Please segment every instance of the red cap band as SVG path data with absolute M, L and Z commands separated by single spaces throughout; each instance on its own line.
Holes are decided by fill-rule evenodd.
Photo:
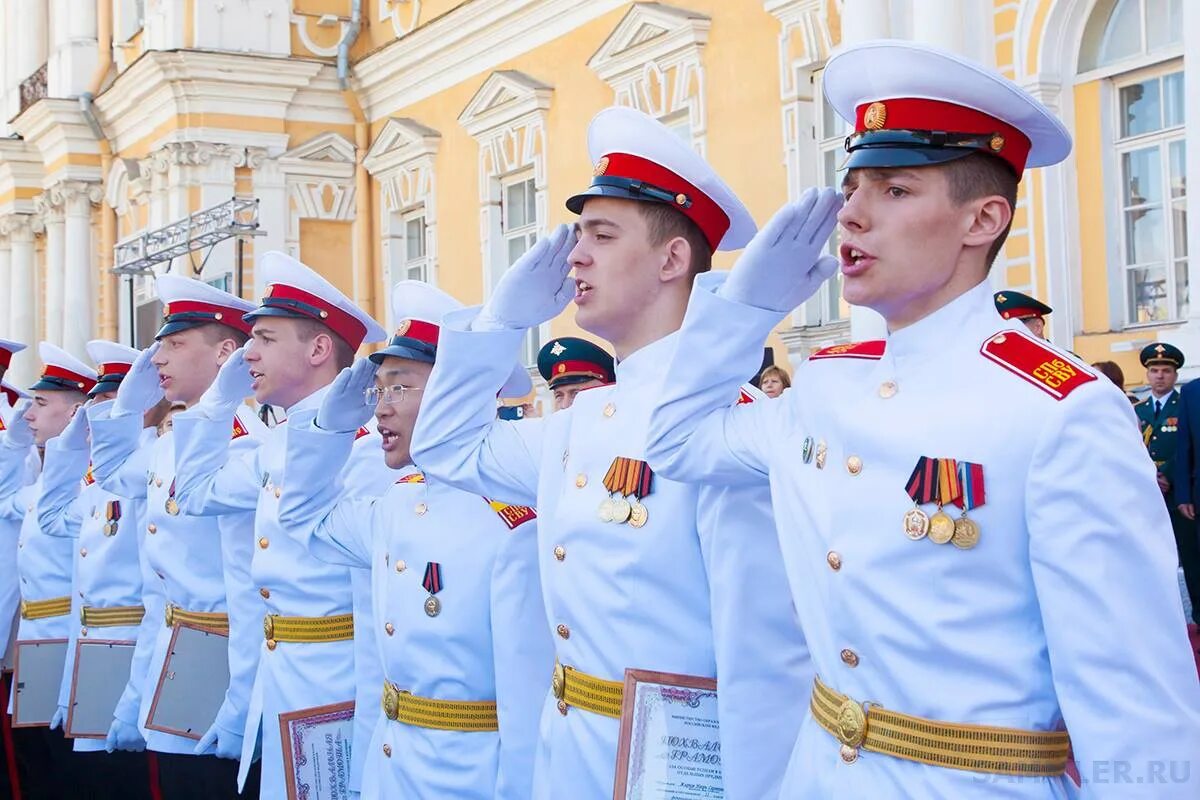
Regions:
M 132 363 L 114 362 L 112 363 L 103 363 L 99 365 L 99 374 L 102 376 L 117 375 L 126 375 L 131 368 Z
M 1031 308 L 1014 308 L 1001 312 L 1001 316 L 1005 319 L 1015 319 L 1040 318 L 1044 317 L 1044 313 L 1039 310 Z
M 236 308 L 192 300 L 177 300 L 164 305 L 163 310 L 164 321 L 171 322 L 178 315 L 191 314 L 207 315 L 215 322 L 226 325 L 249 335 L 251 330 L 251 325 L 242 319 L 244 311 Z
M 598 380 L 606 381 L 610 380 L 608 371 L 598 364 L 583 360 L 568 360 L 559 362 L 553 367 L 550 382 L 565 377 L 571 377 L 579 375 L 593 376 Z
M 399 325 L 394 336 L 411 338 L 429 345 L 436 347 L 438 343 L 440 332 L 440 326 L 426 321 L 411 319 L 405 319 Z
M 1023 172 L 1031 147 L 1029 138 L 1018 129 L 988 114 L 961 105 L 937 100 L 913 98 L 899 98 L 860 104 L 856 111 L 855 133 L 883 130 L 937 131 L 980 135 L 994 134 L 991 146 L 991 154 L 1009 163 L 1019 177 Z
M 54 378 L 75 384 L 79 390 L 86 393 L 92 389 L 96 382 L 93 378 L 87 377 L 55 365 L 46 365 L 42 373 L 43 377 Z
M 293 286 L 281 283 L 275 283 L 267 286 L 262 305 L 269 307 L 283 307 L 312 318 L 326 325 L 355 350 L 360 346 L 367 333 L 367 326 L 351 314 L 324 299 Z M 302 306 L 272 301 L 294 301 Z
M 596 167 L 596 176 L 605 175 L 641 181 L 674 194 L 677 199 L 673 207 L 696 224 L 704 235 L 712 250 L 716 250 L 730 226 L 730 218 L 718 204 L 695 186 L 675 173 L 652 161 L 636 156 L 620 153 L 604 155 Z

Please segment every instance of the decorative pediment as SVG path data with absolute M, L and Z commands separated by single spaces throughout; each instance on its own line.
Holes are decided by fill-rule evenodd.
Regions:
M 282 154 L 279 158 L 279 166 L 285 174 L 310 178 L 318 178 L 346 180 L 352 178 L 355 161 L 355 148 L 352 142 L 339 134 L 332 132 L 326 132 L 315 137 Z
M 588 62 L 588 66 L 607 82 L 612 82 L 615 78 L 638 69 L 645 63 L 658 60 L 680 51 L 697 50 L 707 42 L 711 19 L 704 14 L 656 2 L 642 2 L 633 5 Z
M 794 99 L 802 88 L 798 76 L 811 70 L 825 61 L 834 47 L 835 39 L 830 27 L 828 0 L 765 0 L 764 9 L 779 21 L 781 28 L 779 36 L 779 61 L 782 98 L 786 100 Z
M 440 143 L 441 133 L 410 118 L 392 118 L 388 119 L 383 128 L 369 149 L 364 159 L 365 168 L 373 175 L 395 169 L 422 157 L 431 157 L 435 155 Z
M 484 82 L 460 115 L 458 121 L 470 135 L 477 137 L 499 127 L 508 125 L 523 117 L 548 110 L 553 88 L 520 71 L 504 70 L 493 72 Z

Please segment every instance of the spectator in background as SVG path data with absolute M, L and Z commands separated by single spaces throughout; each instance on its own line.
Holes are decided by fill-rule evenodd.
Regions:
M 774 364 L 764 369 L 759 376 L 760 389 L 770 398 L 777 398 L 787 389 L 791 387 L 790 377 L 784 369 Z
M 1125 380 L 1123 370 L 1114 361 L 1098 361 L 1090 365 L 1108 378 L 1119 388 L 1123 391 L 1132 404 L 1136 404 L 1139 402 L 1137 397 L 1131 393 L 1125 390 Z

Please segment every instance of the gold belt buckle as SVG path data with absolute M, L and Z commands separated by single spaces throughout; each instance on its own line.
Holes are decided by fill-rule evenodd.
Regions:
M 845 745 L 856 748 L 865 740 L 867 729 L 867 716 L 862 706 L 851 698 L 846 698 L 839 706 L 836 717 L 838 739 Z
M 566 682 L 565 669 L 561 663 L 556 659 L 552 676 L 552 693 L 557 700 L 562 700 L 565 695 L 565 686 Z
M 81 606 L 79 613 L 80 625 L 87 625 L 87 607 Z
M 385 681 L 383 685 L 382 702 L 382 707 L 386 717 L 390 720 L 394 721 L 398 718 L 400 690 L 393 684 L 389 681 Z
M 165 623 L 166 627 L 174 627 L 175 619 L 176 606 L 172 604 L 167 604 L 164 609 Z
M 25 600 L 21 600 L 20 605 L 20 614 L 23 618 L 27 618 L 28 610 L 28 602 Z
M 263 630 L 265 639 L 270 640 L 275 638 L 273 633 L 275 633 L 273 615 L 268 614 L 264 616 Z

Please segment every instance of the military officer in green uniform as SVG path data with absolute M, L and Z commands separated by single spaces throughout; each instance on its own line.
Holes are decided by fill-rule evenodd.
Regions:
M 1020 292 L 1009 290 L 1004 290 L 995 293 L 994 298 L 995 305 L 1002 318 L 1007 320 L 1014 319 L 1020 320 L 1038 339 L 1045 339 L 1045 317 L 1052 312 L 1052 308 L 1046 304 L 1030 296 Z
M 585 389 L 614 383 L 615 377 L 614 360 L 607 350 L 592 342 L 578 337 L 559 337 L 548 342 L 539 351 L 537 362 L 538 369 L 553 395 L 555 412 L 572 406 L 576 394 Z
M 1180 349 L 1168 343 L 1157 342 L 1144 347 L 1140 354 L 1140 361 L 1146 368 L 1146 378 L 1152 394 L 1134 407 L 1147 449 L 1158 470 L 1157 479 L 1171 515 L 1172 525 L 1189 595 L 1194 609 L 1200 601 L 1200 561 L 1196 557 L 1196 525 L 1179 511 L 1174 483 L 1176 453 L 1181 412 L 1180 392 L 1175 388 L 1179 369 L 1184 365 L 1184 355 Z

